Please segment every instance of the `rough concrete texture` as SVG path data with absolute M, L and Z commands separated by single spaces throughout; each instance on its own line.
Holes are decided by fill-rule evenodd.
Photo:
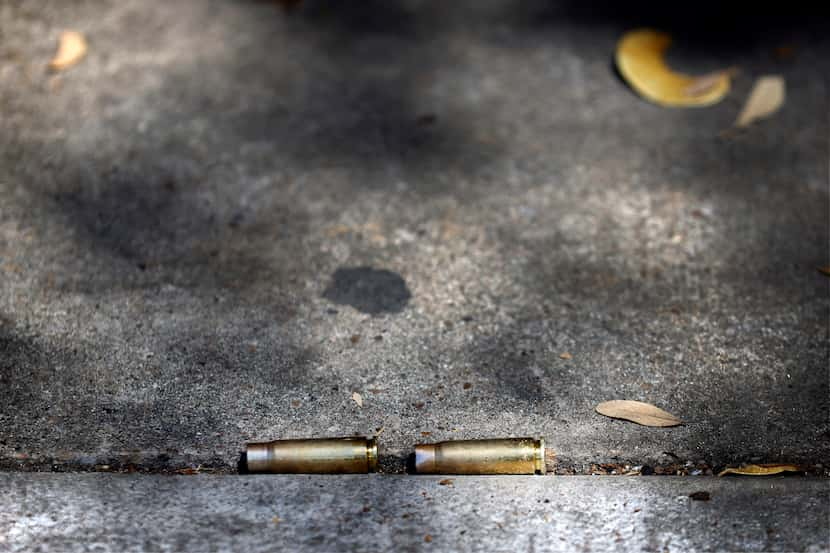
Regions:
M 830 546 L 830 480 L 798 478 L 748 479 L 685 478 L 519 477 L 457 477 L 448 485 L 440 485 L 441 477 L 373 476 L 313 477 L 163 476 L 28 474 L 0 474 L 0 548 L 12 551 L 247 551 L 340 551 L 544 552 L 613 551 L 827 551 Z M 696 492 L 709 492 L 709 501 L 690 498 Z
M 830 37 L 821 18 L 734 19 L 712 30 L 713 18 L 596 4 L 588 14 L 577 2 L 308 1 L 291 14 L 267 1 L 31 0 L 0 3 L 0 467 L 14 469 L 133 467 L 158 471 L 198 465 L 231 471 L 246 440 L 380 433 L 383 470 L 396 471 L 419 440 L 538 435 L 558 452 L 561 472 L 588 472 L 592 463 L 725 465 L 745 461 L 792 461 L 823 469 L 829 460 L 828 279 L 815 269 L 828 263 L 828 89 Z M 726 101 L 705 110 L 663 109 L 640 100 L 616 76 L 610 62 L 616 41 L 625 29 L 654 22 L 678 33 L 670 63 L 691 73 L 738 65 L 742 71 Z M 783 111 L 743 132 L 726 134 L 757 75 L 784 74 L 788 97 Z M 686 421 L 680 428 L 654 429 L 600 417 L 592 409 L 599 402 L 620 397 L 654 403 Z M 62 29 L 79 29 L 90 41 L 82 63 L 57 75 L 45 70 Z M 675 508 L 697 514 L 711 507 L 681 503 Z M 277 480 L 250 480 L 266 493 Z M 128 480 L 112 480 L 112 497 Z M 583 522 L 603 524 L 605 512 Z

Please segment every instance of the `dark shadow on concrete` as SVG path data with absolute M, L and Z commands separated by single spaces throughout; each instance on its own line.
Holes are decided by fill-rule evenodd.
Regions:
M 374 34 L 411 35 L 417 31 L 418 8 L 399 1 L 369 0 L 358 2 L 347 0 L 304 0 L 298 10 L 292 15 L 314 26 L 324 28 L 330 32 L 334 31 L 343 36 L 359 37 Z
M 155 89 L 133 100 L 153 108 L 119 115 L 106 123 L 113 140 L 91 137 L 83 151 L 55 151 L 50 146 L 22 141 L 25 157 L 49 160 L 41 168 L 22 164 L 18 176 L 34 184 L 26 189 L 37 209 L 64 227 L 84 254 L 63 261 L 78 268 L 59 277 L 62 288 L 85 292 L 150 287 L 165 283 L 203 292 L 254 290 L 246 295 L 260 303 L 266 287 L 311 277 L 320 268 L 307 252 L 321 246 L 320 238 L 309 238 L 308 188 L 332 198 L 325 217 L 336 217 L 340 206 L 360 201 L 361 194 L 396 186 L 405 178 L 409 194 L 454 197 L 459 192 L 447 184 L 446 171 L 469 175 L 487 172 L 493 159 L 499 159 L 497 143 L 479 143 L 463 114 L 445 115 L 427 99 L 434 72 L 444 63 L 429 46 L 430 34 L 415 29 L 413 12 L 393 2 L 358 2 L 310 3 L 287 17 L 278 6 L 252 1 L 248 6 L 260 16 L 248 30 L 255 42 L 228 47 L 228 54 L 208 65 L 183 63 L 166 68 Z M 328 171 L 349 173 L 349 186 L 327 187 L 321 175 Z M 124 99 L 103 92 L 92 103 L 101 111 Z M 396 47 L 372 48 L 373 36 L 394 40 Z M 262 49 L 292 52 L 263 63 Z M 486 193 L 485 187 L 463 191 L 466 198 Z M 68 125 L 79 125 L 69 114 Z
M 701 461 L 716 468 L 748 462 L 793 462 L 811 466 L 828 455 L 830 428 L 824 415 L 830 411 L 827 334 L 827 281 L 809 267 L 810 256 L 821 254 L 796 241 L 815 225 L 807 224 L 803 234 L 779 228 L 759 229 L 756 259 L 767 269 L 746 271 L 745 249 L 721 267 L 702 267 L 699 258 L 678 265 L 651 259 L 647 250 L 641 258 L 614 265 L 588 255 L 561 261 L 562 236 L 530 241 L 509 228 L 501 228 L 499 245 L 505 257 L 522 259 L 519 281 L 523 296 L 521 304 L 496 300 L 513 322 L 494 334 L 484 334 L 458 355 L 464 366 L 473 367 L 481 382 L 496 382 L 503 394 L 491 407 L 514 411 L 523 408 L 531 414 L 542 408 L 559 423 L 543 430 L 550 444 L 556 444 L 557 434 L 606 399 L 637 399 L 677 410 L 685 424 L 670 437 L 626 422 L 601 420 L 604 429 L 594 434 L 596 462 L 666 464 L 660 444 L 680 442 L 682 461 Z M 718 192 L 725 196 L 752 197 L 751 183 L 763 182 L 753 167 L 736 190 Z M 619 457 L 609 452 L 631 436 L 639 437 L 638 458 Z M 797 319 L 782 319 L 774 308 L 766 318 L 758 312 L 780 302 L 780 312 L 809 301 L 816 307 L 800 309 Z M 558 459 L 564 467 L 577 461 L 567 450 Z M 606 239 L 613 244 L 620 231 L 609 224 Z M 783 197 L 769 204 L 772 211 L 788 201 Z M 800 259 L 795 266 L 778 260 Z M 559 353 L 568 351 L 573 358 L 561 359 Z M 759 213 L 758 222 L 771 216 Z
M 0 436 L 0 467 L 4 470 L 95 470 L 165 472 L 201 465 L 202 469 L 226 472 L 233 469 L 227 453 L 237 450 L 245 441 L 237 425 L 243 418 L 257 428 L 273 429 L 275 419 L 288 425 L 298 410 L 285 401 L 285 396 L 312 397 L 337 384 L 326 376 L 309 379 L 307 375 L 318 363 L 314 350 L 290 344 L 250 346 L 251 329 L 238 328 L 236 337 L 220 337 L 183 325 L 164 338 L 168 348 L 149 357 L 125 357 L 115 349 L 78 339 L 69 351 L 58 341 L 21 334 L 21 329 L 13 329 L 10 319 L 3 319 L 0 328 L 0 420 L 4 429 Z M 132 336 L 135 342 L 143 341 L 142 336 Z M 228 340 L 221 348 L 215 342 Z
M 516 2 L 513 21 L 535 27 L 579 27 L 588 32 L 592 28 L 610 27 L 625 30 L 642 27 L 657 28 L 671 33 L 675 38 L 677 47 L 703 53 L 736 53 L 761 47 L 772 48 L 794 38 L 819 38 L 830 25 L 830 8 L 802 0 L 789 3 L 784 10 L 773 4 L 765 5 L 747 0 L 726 1 L 704 0 L 693 5 L 681 5 L 653 0 L 638 0 L 623 3 L 606 0 L 587 3 L 574 0 L 535 0 L 528 2 Z

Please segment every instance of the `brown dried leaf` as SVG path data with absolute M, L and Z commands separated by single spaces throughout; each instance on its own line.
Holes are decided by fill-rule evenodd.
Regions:
M 802 468 L 798 466 L 790 464 L 746 464 L 739 467 L 729 467 L 719 473 L 718 476 L 723 476 L 729 474 L 756 476 L 762 476 L 778 474 L 785 472 L 803 472 Z
M 827 267 L 819 267 L 818 270 L 822 273 L 827 276 L 830 276 L 830 266 L 825 266 Z
M 439 480 L 439 485 L 446 486 L 453 486 L 454 480 L 449 478 L 448 478 L 440 481 Z
M 778 111 L 785 102 L 785 82 L 783 77 L 776 75 L 767 75 L 757 79 L 748 99 L 735 123 L 736 127 L 745 127 L 757 120 L 768 117 Z
M 559 355 L 559 356 L 561 359 L 568 360 L 572 359 L 572 354 L 568 352 L 564 352 Z
M 667 412 L 653 405 L 641 402 L 628 400 L 614 400 L 601 403 L 595 408 L 598 413 L 609 417 L 622 419 L 634 422 L 642 425 L 656 427 L 665 427 L 676 426 L 682 424 L 681 420 Z
M 87 44 L 84 36 L 80 33 L 76 31 L 63 31 L 60 36 L 58 49 L 56 54 L 49 64 L 49 68 L 53 70 L 63 70 L 75 64 L 83 58 L 87 51 Z
M 354 392 L 352 395 L 352 400 L 356 403 L 358 407 L 363 407 L 363 400 L 362 396 L 358 392 Z

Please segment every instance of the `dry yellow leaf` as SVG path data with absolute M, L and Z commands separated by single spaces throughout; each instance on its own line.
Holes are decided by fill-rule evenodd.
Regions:
M 354 392 L 352 395 L 352 399 L 358 406 L 362 408 L 363 404 L 363 399 L 360 393 Z
M 58 49 L 56 54 L 49 64 L 49 68 L 55 70 L 63 70 L 75 64 L 83 58 L 87 51 L 87 45 L 85 37 L 80 33 L 76 31 L 63 31 L 60 36 Z
M 785 472 L 801 472 L 804 470 L 796 465 L 786 464 L 746 464 L 736 468 L 727 468 L 719 473 L 718 476 L 723 476 L 727 474 L 731 474 L 757 476 L 773 475 Z
M 682 424 L 681 420 L 667 412 L 653 405 L 637 401 L 625 400 L 613 400 L 601 403 L 595 408 L 598 413 L 609 417 L 623 419 L 647 426 L 660 427 L 665 427 L 676 426 Z
M 785 101 L 785 82 L 782 76 L 768 75 L 757 79 L 748 99 L 736 121 L 735 125 L 739 127 L 745 127 L 757 120 L 768 117 L 778 111 Z
M 638 29 L 625 34 L 618 43 L 616 53 L 616 64 L 621 74 L 626 81 L 636 92 L 649 101 L 665 107 L 699 107 L 713 104 L 721 100 L 729 91 L 731 78 L 734 68 L 698 77 L 678 73 L 670 69 L 665 61 L 665 53 L 671 43 L 671 37 L 666 33 L 649 29 Z
M 559 355 L 559 356 L 561 359 L 568 360 L 572 359 L 572 354 L 568 352 L 564 352 Z

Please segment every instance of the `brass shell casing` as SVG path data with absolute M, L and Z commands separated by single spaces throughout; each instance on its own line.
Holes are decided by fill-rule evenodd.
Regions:
M 436 474 L 545 474 L 545 451 L 543 439 L 525 438 L 497 439 L 450 441 L 433 444 L 418 444 L 415 449 L 415 469 L 416 473 Z
M 342 438 L 281 440 L 264 443 L 248 443 L 246 449 L 246 464 L 248 472 L 258 473 L 352 474 L 374 472 L 378 469 L 377 443 L 375 438 L 348 437 Z

